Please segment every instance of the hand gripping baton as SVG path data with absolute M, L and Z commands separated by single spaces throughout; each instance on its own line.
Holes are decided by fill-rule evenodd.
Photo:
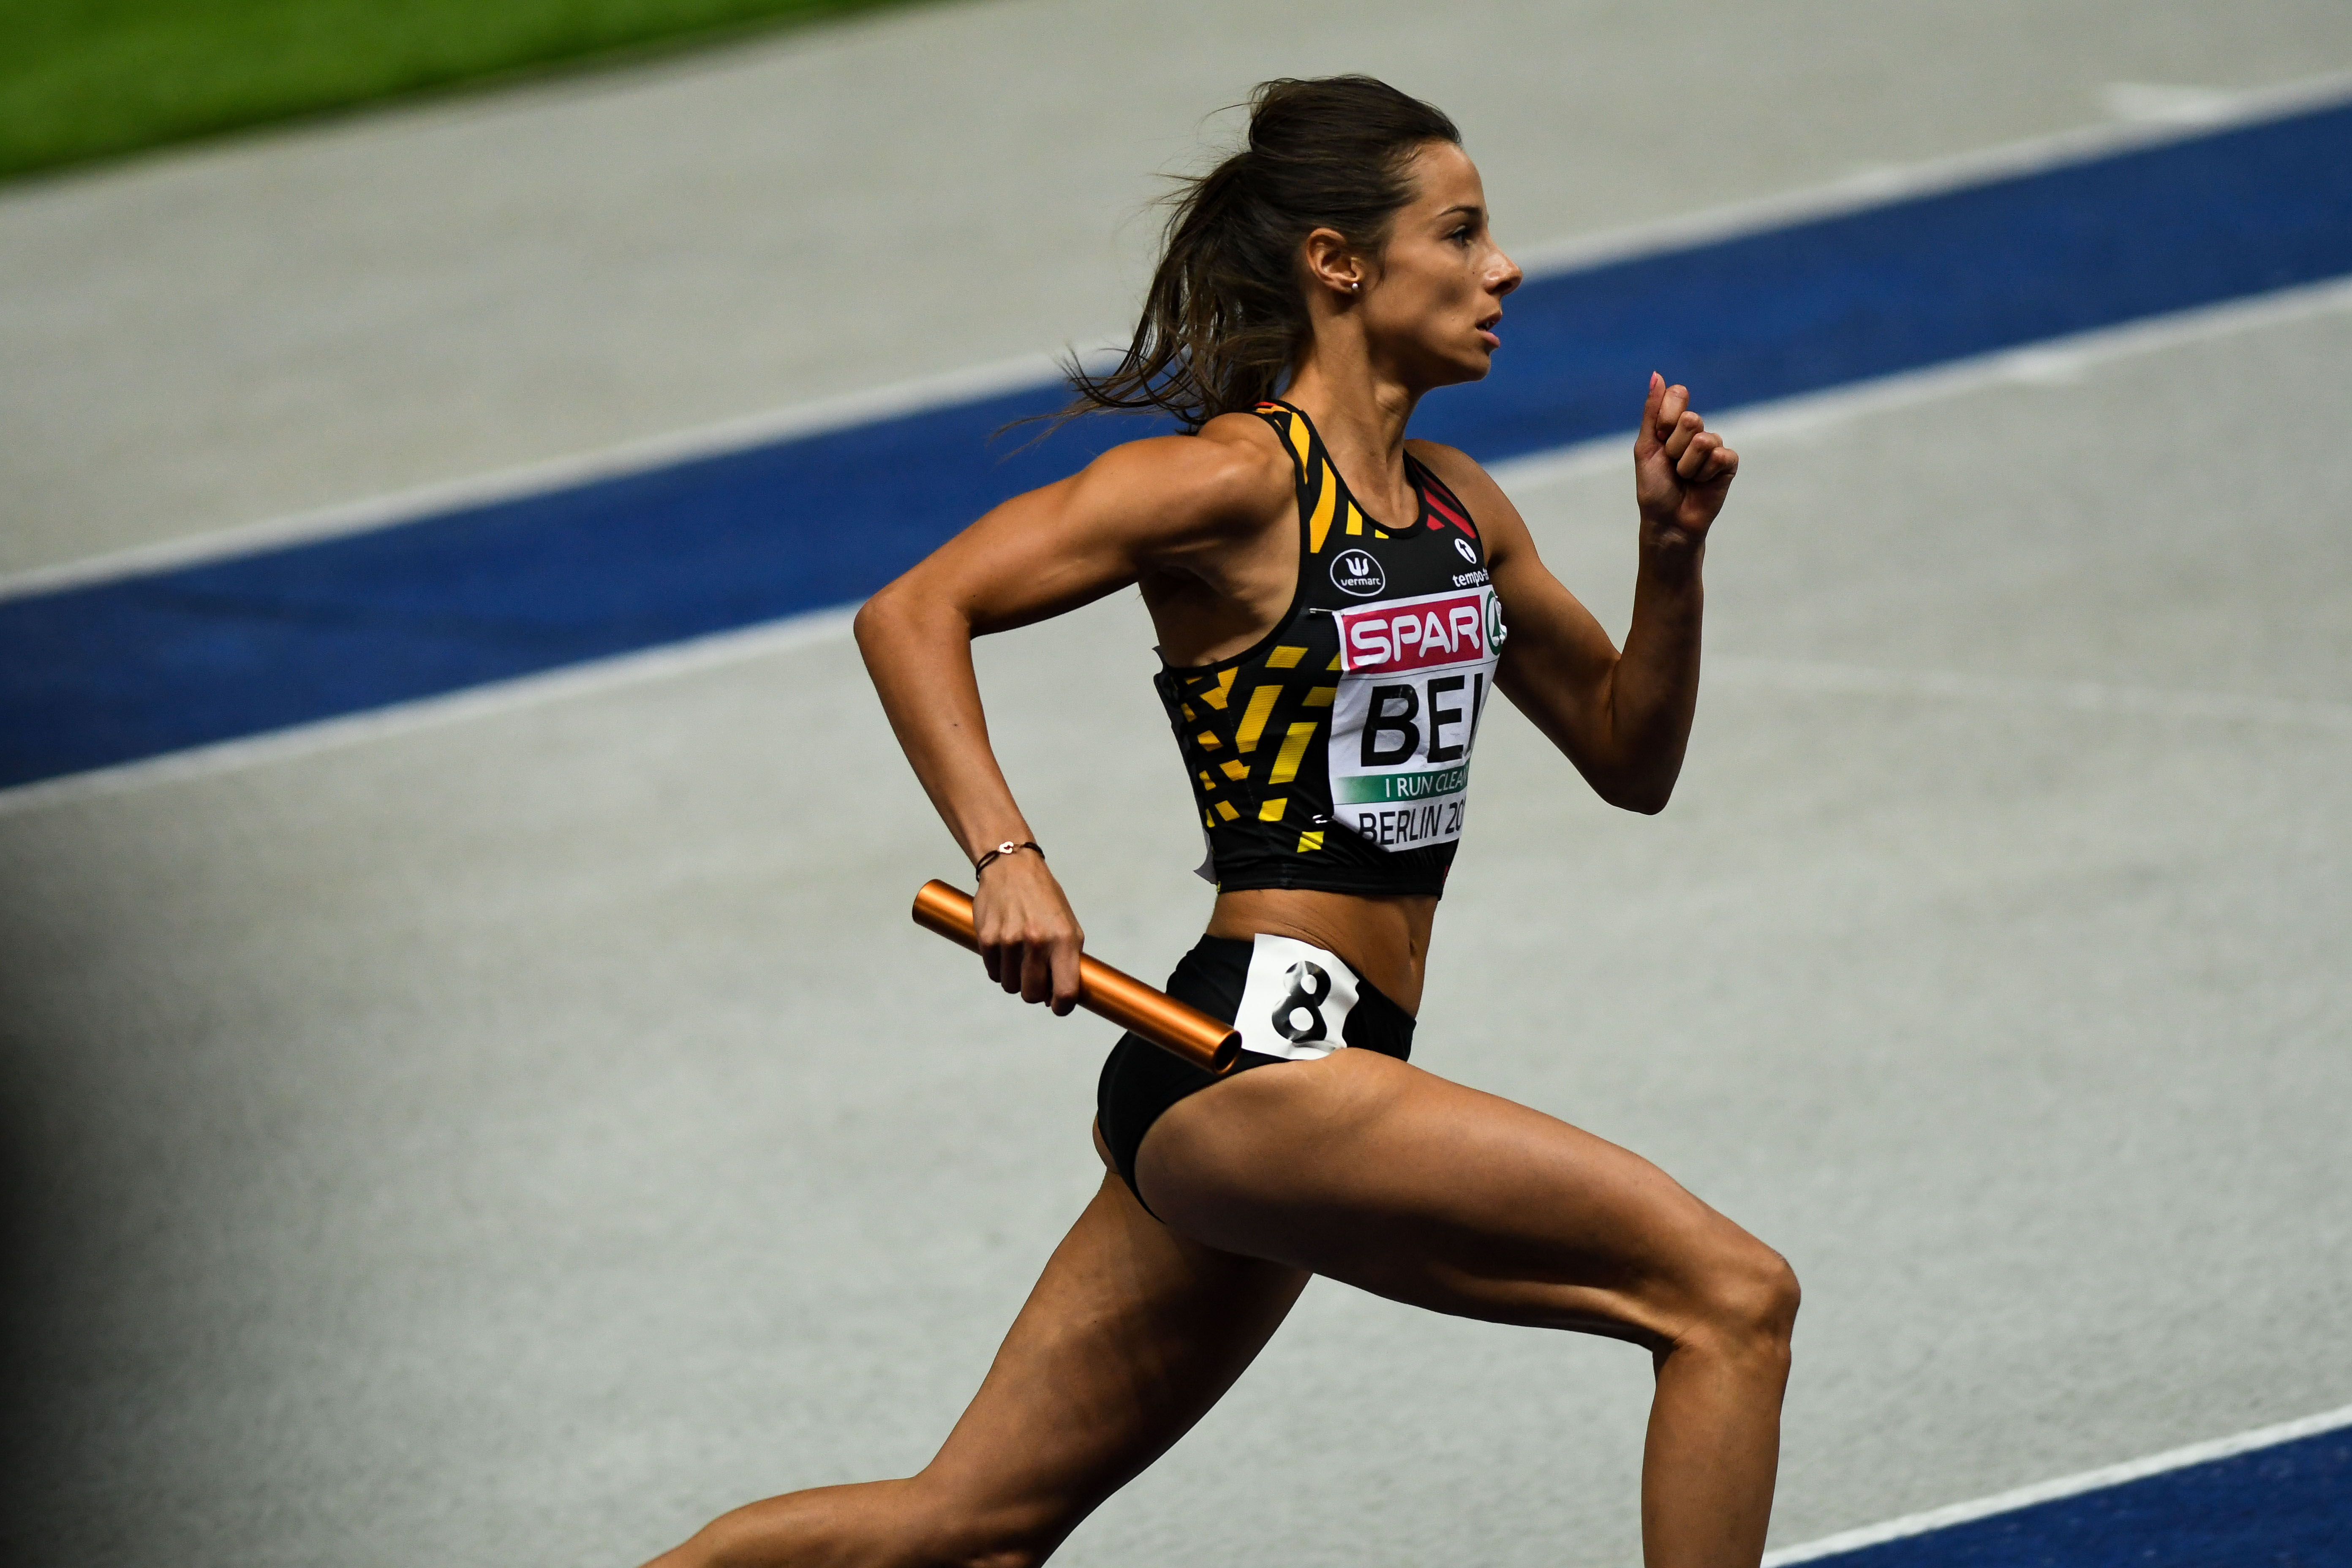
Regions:
M 1230 1070 L 1238 1057 L 1242 1037 L 1233 1027 L 1095 959 L 1081 954 L 1079 1005 L 1204 1070 L 1221 1075 Z M 941 880 L 926 881 L 916 896 L 912 912 L 915 922 L 971 950 L 978 951 L 971 898 Z

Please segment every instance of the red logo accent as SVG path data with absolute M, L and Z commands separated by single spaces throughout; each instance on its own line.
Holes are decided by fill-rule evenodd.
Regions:
M 1478 536 L 1457 500 L 1433 485 L 1426 493 L 1432 511 L 1446 520 L 1475 540 Z M 1433 521 L 1432 526 L 1439 526 Z
M 1336 610 L 1344 670 L 1374 668 L 1398 673 L 1462 663 L 1484 658 L 1487 652 L 1484 597 L 1478 590 Z

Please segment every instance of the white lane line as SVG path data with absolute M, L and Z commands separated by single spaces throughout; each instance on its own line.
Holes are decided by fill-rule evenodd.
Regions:
M 2106 84 L 2100 97 L 2110 113 L 2121 120 L 2148 123 L 2203 126 L 2230 119 L 2242 95 L 2229 89 L 2193 86 L 2117 81 Z
M 203 776 L 451 722 L 826 642 L 846 635 L 854 605 L 366 712 L 0 790 L 0 816 L 188 777 Z M 1998 384 L 2043 383 L 2115 359 L 2330 312 L 2352 310 L 2352 280 L 2289 290 L 1815 395 L 1735 410 L 1721 425 L 1735 440 L 1806 439 L 1853 419 Z M 1904 672 L 1833 664 L 1717 657 L 1709 663 L 1709 675 L 1739 684 L 2049 704 L 2172 716 L 2281 722 L 2335 730 L 2347 727 L 2341 705 L 1933 672 Z M 1492 475 L 1507 490 L 1520 491 L 1613 469 L 1626 461 L 1629 433 L 1496 464 Z
M 656 470 L 668 466 L 1052 382 L 1060 374 L 1055 356 L 1035 354 L 970 369 L 923 377 L 575 455 L 71 562 L 0 575 L 0 601 L 357 533 L 459 508 L 549 492 L 601 479 Z
M 2069 681 L 1935 671 L 1908 671 L 1835 663 L 1727 656 L 1708 660 L 1706 676 L 1723 684 L 1819 693 L 1849 693 L 1913 698 L 1932 698 L 2106 713 L 2287 725 L 2352 733 L 2352 704 L 2121 686 L 2092 681 Z
M 2352 277 L 2304 285 L 2009 349 L 1967 360 L 1729 412 L 1723 422 L 1747 439 L 1800 436 L 1838 426 L 1859 415 L 1893 409 L 1995 384 L 2048 386 L 2074 384 L 2105 363 L 2332 314 L 2352 312 Z
M 2125 102 L 2138 111 L 2116 123 L 2093 126 L 1920 163 L 1866 170 L 1826 185 L 1712 208 L 1676 218 L 1545 244 L 1514 253 L 1529 278 L 1629 258 L 1639 254 L 1717 241 L 2007 178 L 2012 178 L 2281 118 L 2352 99 L 2352 72 L 2338 72 L 2264 89 L 2201 95 L 2193 119 L 2180 110 L 2185 100 L 2168 99 L 2169 114 L 2147 112 L 2154 100 L 2143 95 L 2183 89 L 2109 90 L 2109 107 L 2120 113 Z
M 355 533 L 460 507 L 534 494 L 1054 381 L 1060 374 L 1056 356 L 1039 353 L 824 399 L 566 457 L 79 560 L 0 575 L 0 600 Z M 2352 99 L 2352 73 L 2339 73 L 2271 89 L 2200 101 L 2201 120 L 2191 128 L 2172 122 L 2098 126 L 1925 163 L 1872 171 L 1824 186 L 1533 247 L 1517 258 L 1530 277 L 1750 232 L 2090 159 Z M 1098 349 L 1084 355 L 1091 366 L 1111 355 Z
M 119 795 L 175 781 L 204 777 L 327 752 L 345 746 L 775 656 L 846 638 L 857 606 L 847 605 L 323 721 L 0 790 L 0 818 L 50 806 Z
M 723 667 L 835 641 L 847 636 L 856 607 L 848 606 L 317 722 L 0 790 L 0 817 L 322 752 L 328 750 Z M 1836 663 L 1718 655 L 1706 664 L 1708 681 L 1738 688 L 1978 701 L 2017 707 L 2054 707 L 2084 711 L 2304 727 L 2352 734 L 2352 704 L 1937 671 L 1910 671 Z
M 1708 419 L 1737 447 L 1814 437 L 1863 417 L 1998 385 L 2071 385 L 2106 363 L 2331 314 L 2352 313 L 2352 278 L 2306 285 L 2085 332 L 1787 398 L 1731 408 Z M 1622 433 L 1491 465 L 1490 475 L 1509 493 L 1612 471 L 1626 461 L 1633 426 L 1629 424 Z
M 1766 1553 L 1760 1568 L 1775 1568 L 1853 1551 L 2248 1452 L 2352 1426 L 2352 1405 L 2336 1410 L 2034 1485 L 1847 1531 Z

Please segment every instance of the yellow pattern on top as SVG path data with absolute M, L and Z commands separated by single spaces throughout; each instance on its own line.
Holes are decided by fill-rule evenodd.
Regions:
M 1232 687 L 1238 670 L 1232 667 L 1222 672 L 1213 689 L 1202 689 L 1198 694 L 1202 701 L 1222 710 L 1226 706 Z
M 1237 782 L 1247 779 L 1249 770 L 1248 765 L 1236 759 L 1227 761 L 1221 764 L 1221 769 L 1228 778 Z
M 1297 460 L 1298 475 L 1303 479 L 1307 478 L 1311 471 L 1307 429 L 1303 418 L 1295 412 L 1289 412 L 1285 429 L 1286 439 Z
M 1302 647 L 1281 646 L 1271 650 L 1265 662 L 1268 668 L 1286 668 L 1297 666 L 1305 656 L 1307 649 Z
M 1245 753 L 1254 751 L 1283 688 L 1278 685 L 1267 684 L 1255 689 L 1236 732 L 1235 742 L 1237 750 Z
M 1328 482 L 1328 471 L 1327 467 L 1325 483 L 1310 517 L 1308 550 L 1310 554 L 1319 553 L 1328 534 L 1335 509 L 1337 487 Z
M 1319 555 L 1333 522 L 1339 488 L 1336 471 L 1327 459 L 1318 469 L 1312 459 L 1311 437 L 1305 421 L 1297 412 L 1291 411 L 1285 425 L 1285 437 L 1295 458 L 1299 479 L 1316 489 L 1316 500 L 1308 520 L 1308 553 Z M 1351 528 L 1349 531 L 1360 531 L 1360 528 Z M 1263 408 L 1279 405 L 1260 405 Z
M 1327 708 L 1332 705 L 1336 696 L 1337 687 L 1313 687 L 1303 700 L 1301 706 L 1310 708 Z
M 1319 727 L 1316 722 L 1291 723 L 1268 774 L 1268 784 L 1285 784 L 1294 779 L 1306 749 Z

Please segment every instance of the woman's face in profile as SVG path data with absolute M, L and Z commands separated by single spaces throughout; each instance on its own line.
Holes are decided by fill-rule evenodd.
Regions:
M 1479 379 L 1486 374 L 1500 340 L 1496 330 L 1502 317 L 1501 298 L 1518 285 L 1523 274 L 1491 237 L 1482 183 L 1475 166 L 1460 146 L 1433 142 L 1417 152 L 1408 168 L 1413 195 L 1393 220 L 1387 244 L 1370 272 L 1360 308 L 1375 358 L 1390 361 L 1410 385 L 1433 386 Z

